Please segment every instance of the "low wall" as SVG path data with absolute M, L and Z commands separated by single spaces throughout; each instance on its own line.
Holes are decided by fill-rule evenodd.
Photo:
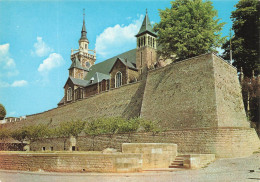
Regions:
M 94 140 L 89 136 L 82 136 L 77 139 L 76 149 L 80 151 L 87 151 L 92 150 L 101 151 L 106 148 L 115 148 L 120 151 L 122 150 L 121 145 L 124 143 L 169 143 L 178 144 L 178 153 L 199 154 L 216 154 L 216 158 L 221 158 L 225 157 L 229 158 L 236 157 L 242 157 L 251 155 L 255 151 L 257 151 L 260 146 L 260 142 L 258 137 L 254 129 L 250 128 L 202 128 L 198 129 L 194 129 L 172 130 L 166 132 L 162 132 L 154 135 L 150 133 L 118 134 L 111 138 L 109 135 L 101 135 L 94 138 Z M 37 151 L 42 150 L 42 147 L 51 148 L 49 147 L 54 147 L 54 150 L 63 150 L 64 148 L 60 139 L 54 139 L 52 138 L 50 139 L 39 140 L 31 143 L 31 150 Z M 66 144 L 66 150 L 68 149 L 70 144 Z
M 78 153 L 16 153 L 12 153 L 0 152 L 0 169 L 11 170 L 34 171 L 41 171 L 64 172 L 137 172 L 142 170 L 142 158 L 141 154 L 126 154 L 118 153 L 112 154 L 90 153 L 82 154 Z
M 208 164 L 214 161 L 215 159 L 215 155 L 213 154 L 192 154 L 188 155 L 182 155 L 184 156 L 181 156 L 185 158 L 184 162 L 184 166 L 187 168 L 194 169 L 198 169 L 204 167 Z
M 156 168 L 168 168 L 171 163 L 176 158 L 177 154 L 177 146 L 176 144 L 164 143 L 123 143 L 122 146 L 122 152 L 125 153 L 138 153 L 142 154 L 143 158 L 143 169 Z

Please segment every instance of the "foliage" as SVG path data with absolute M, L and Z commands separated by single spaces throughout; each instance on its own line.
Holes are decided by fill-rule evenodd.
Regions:
M 4 140 L 8 138 L 10 136 L 10 132 L 6 129 L 5 128 L 1 128 L 0 131 L 0 140 Z
M 259 74 L 260 59 L 259 56 L 259 38 L 260 40 L 259 34 L 260 28 L 259 23 L 260 23 L 259 19 L 260 1 L 256 0 L 240 0 L 236 6 L 236 10 L 232 12 L 231 18 L 233 22 L 232 28 L 234 32 L 234 35 L 231 40 L 232 44 L 232 57 L 234 61 L 233 65 L 239 69 L 242 67 L 244 72 L 245 76 L 250 77 L 252 76 L 252 70 L 255 70 Z M 224 59 L 229 59 L 230 55 L 230 39 L 221 47 L 226 51 L 222 54 Z
M 56 132 L 58 136 L 66 137 L 75 136 L 73 137 L 78 137 L 78 136 L 84 129 L 86 123 L 87 122 L 78 120 L 76 121 L 62 122 L 56 130 Z
M 6 112 L 5 108 L 1 103 L 0 105 L 0 120 L 3 120 L 5 118 L 6 114 Z
M 250 121 L 254 122 L 258 125 L 260 125 L 260 118 L 259 114 L 260 108 L 260 77 L 253 77 L 251 78 L 245 77 L 241 82 L 243 99 L 245 108 L 247 113 L 247 115 Z
M 152 132 L 153 134 L 153 135 L 160 132 L 162 130 L 158 125 L 158 124 L 152 121 L 147 120 L 143 120 L 141 123 L 141 125 L 144 131 L 147 132 Z
M 219 33 L 225 23 L 219 23 L 219 19 L 217 19 L 217 11 L 212 7 L 212 2 L 208 1 L 196 0 L 176 0 L 171 2 L 171 9 L 167 8 L 164 10 L 159 10 L 161 20 L 157 25 L 156 23 L 154 29 L 158 34 L 158 42 L 162 47 L 162 51 L 159 52 L 163 57 L 168 58 L 172 55 L 176 54 L 177 58 L 180 60 L 192 57 L 198 55 L 206 53 L 210 51 L 214 51 L 218 47 L 224 42 L 225 38 L 221 38 L 221 34 Z
M 16 140 L 20 141 L 22 143 L 25 141 L 28 135 L 28 131 L 27 127 L 22 127 L 24 128 L 13 130 L 15 131 L 11 132 L 11 137 Z

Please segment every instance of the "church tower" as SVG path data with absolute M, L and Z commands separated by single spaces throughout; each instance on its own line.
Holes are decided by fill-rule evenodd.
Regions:
M 154 66 L 157 60 L 157 53 L 156 48 L 157 50 L 156 39 L 157 35 L 156 34 L 152 29 L 152 25 L 151 24 L 148 16 L 147 9 L 146 10 L 146 14 L 141 27 L 137 35 L 136 34 L 137 39 L 137 43 L 136 60 L 136 65 L 140 75 L 147 69 L 145 68 L 150 68 Z
M 89 71 L 89 68 L 95 63 L 96 59 L 96 54 L 95 50 L 90 50 L 89 47 L 89 42 L 87 38 L 87 33 L 85 23 L 85 10 L 83 10 L 83 23 L 81 32 L 81 36 L 78 42 L 79 44 L 79 49 L 73 50 L 71 50 L 71 59 L 72 63 L 69 69 L 69 76 L 75 78 L 84 80 L 84 79 Z M 92 52 L 93 52 L 93 54 L 89 53 Z M 76 52 L 76 53 L 73 52 L 77 51 Z

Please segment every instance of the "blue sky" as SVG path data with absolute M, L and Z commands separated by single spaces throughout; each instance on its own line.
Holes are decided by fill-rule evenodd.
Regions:
M 7 116 L 22 116 L 41 112 L 54 108 L 64 95 L 63 87 L 68 77 L 68 69 L 71 63 L 70 58 L 70 54 L 71 48 L 77 49 L 83 20 L 82 9 L 85 8 L 86 14 L 86 20 L 87 36 L 90 42 L 90 49 L 96 48 L 97 54 L 97 63 L 128 50 L 135 48 L 136 44 L 134 35 L 138 32 L 147 7 L 149 17 L 152 23 L 159 22 L 160 20 L 158 9 L 164 9 L 170 6 L 170 1 L 163 0 L 159 1 L 149 1 L 145 0 L 141 1 L 80 1 L 4 1 L 0 1 L 0 101 L 5 107 L 7 111 Z M 218 12 L 218 16 L 222 21 L 227 23 L 222 32 L 224 37 L 229 34 L 229 30 L 232 25 L 230 18 L 231 11 L 235 10 L 234 6 L 239 0 L 219 0 L 213 1 L 213 5 Z

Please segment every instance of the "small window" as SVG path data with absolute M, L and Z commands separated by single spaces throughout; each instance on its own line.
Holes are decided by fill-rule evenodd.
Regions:
M 75 146 L 72 146 L 72 151 L 75 151 L 76 147 L 75 149 Z
M 50 147 L 50 150 L 53 151 L 53 147 Z
M 122 84 L 122 73 L 121 72 L 117 72 L 115 78 L 115 87 L 117 88 L 121 86 Z
M 42 151 L 45 151 L 45 147 L 42 147 Z
M 67 91 L 67 101 L 71 101 L 72 99 L 72 88 L 70 86 Z

